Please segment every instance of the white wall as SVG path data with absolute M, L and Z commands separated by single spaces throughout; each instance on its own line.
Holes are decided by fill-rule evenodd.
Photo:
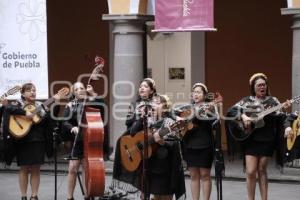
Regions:
M 158 33 L 152 40 L 148 35 L 147 40 L 147 67 L 152 69 L 152 76 L 156 82 L 157 88 L 159 93 L 167 94 L 171 99 L 173 103 L 186 102 L 190 102 L 190 92 L 192 85 L 196 82 L 204 82 L 205 75 L 204 64 L 204 33 L 178 32 L 180 33 L 170 33 L 166 34 Z M 169 68 L 185 68 L 185 80 L 169 80 Z

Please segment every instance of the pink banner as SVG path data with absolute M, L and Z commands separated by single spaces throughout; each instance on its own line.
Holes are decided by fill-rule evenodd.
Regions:
M 164 31 L 168 32 L 175 31 L 211 31 L 215 30 L 214 25 L 213 10 L 214 4 L 213 0 L 156 0 L 155 5 L 155 31 Z

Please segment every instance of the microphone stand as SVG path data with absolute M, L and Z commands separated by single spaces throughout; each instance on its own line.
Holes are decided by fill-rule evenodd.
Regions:
M 143 164 L 142 181 L 142 192 L 144 193 L 144 197 L 143 200 L 148 200 L 150 199 L 150 195 L 148 189 L 148 118 L 147 120 L 148 114 L 148 105 L 145 105 L 143 120 L 144 136 L 144 141 L 143 158 Z
M 54 184 L 55 184 L 54 189 L 55 189 L 54 194 L 54 200 L 57 200 L 57 138 L 59 129 L 58 126 L 58 122 L 56 122 L 55 128 L 53 130 L 53 143 L 54 159 L 54 175 L 55 179 Z
M 224 168 L 224 161 L 222 149 L 221 144 L 221 125 L 220 118 L 218 113 L 215 114 L 217 114 L 217 118 L 215 122 L 213 124 L 213 129 L 215 132 L 214 152 L 215 156 L 214 162 L 215 164 L 215 178 L 217 190 L 217 200 L 222 200 L 222 179 Z

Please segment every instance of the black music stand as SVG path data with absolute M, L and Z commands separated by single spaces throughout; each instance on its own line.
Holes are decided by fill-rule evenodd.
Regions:
M 217 200 L 222 200 L 222 179 L 225 168 L 224 166 L 224 162 L 221 140 L 221 123 L 219 119 L 217 119 L 213 124 L 213 129 L 215 132 L 214 151 L 214 156 L 215 174 L 215 178 L 217 190 Z

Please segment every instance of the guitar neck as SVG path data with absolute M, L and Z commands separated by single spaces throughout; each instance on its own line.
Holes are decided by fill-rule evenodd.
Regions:
M 264 111 L 259 114 L 258 113 L 258 118 L 260 118 L 260 119 L 271 113 L 272 113 L 282 108 L 284 106 L 281 104 L 278 105 Z
M 1 94 L 0 99 L 3 99 L 11 95 L 13 95 L 21 90 L 21 87 L 20 86 L 16 86 L 12 88 L 7 91 L 2 95 Z
M 56 100 L 52 97 L 50 98 L 43 103 L 36 109 L 34 113 L 35 113 L 35 114 L 39 112 L 46 107 L 47 107 Z
M 46 108 L 48 106 L 56 100 L 54 99 L 56 98 L 52 97 L 50 98 L 43 103 L 43 104 Z
M 161 138 L 162 138 L 170 132 L 171 131 L 167 128 L 161 128 L 158 133 Z M 153 144 L 154 142 L 155 144 L 155 139 L 154 141 L 153 134 L 152 136 L 148 136 L 148 146 Z M 144 134 L 143 130 L 141 133 L 142 134 Z M 144 142 L 142 144 L 144 147 Z
M 258 118 L 262 118 L 267 115 L 280 109 L 283 107 L 283 104 L 280 104 L 276 106 L 271 108 L 264 111 L 259 114 L 258 113 Z M 292 104 L 295 102 L 298 102 L 300 97 L 300 96 L 297 96 L 293 98 L 290 100 L 291 105 Z
M 267 115 L 272 113 L 273 112 L 274 112 L 282 108 L 283 107 L 282 104 L 280 104 L 278 105 L 273 107 L 260 113 L 258 116 L 260 117 L 258 118 L 262 118 Z

